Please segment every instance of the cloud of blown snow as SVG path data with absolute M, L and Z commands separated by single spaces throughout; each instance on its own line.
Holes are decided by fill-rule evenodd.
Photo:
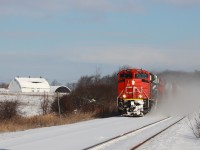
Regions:
M 200 76 L 200 72 L 189 72 L 181 72 L 175 71 L 177 72 L 173 72 L 167 71 L 169 72 L 166 72 L 160 76 L 165 82 L 165 88 L 162 101 L 158 104 L 158 110 L 155 112 L 158 114 L 163 114 L 172 116 L 181 115 L 188 115 L 195 112 L 199 112 L 200 106 L 199 94 L 200 84 L 199 78 Z

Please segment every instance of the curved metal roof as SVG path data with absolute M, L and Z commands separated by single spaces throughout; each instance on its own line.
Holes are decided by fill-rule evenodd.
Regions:
M 64 86 L 51 86 L 50 89 L 51 92 L 66 93 L 71 93 L 71 91 L 68 87 Z
M 21 77 L 17 77 L 13 80 L 16 81 L 18 83 L 21 88 L 35 88 L 46 89 L 50 89 L 50 86 L 46 79 L 42 78 L 27 78 Z

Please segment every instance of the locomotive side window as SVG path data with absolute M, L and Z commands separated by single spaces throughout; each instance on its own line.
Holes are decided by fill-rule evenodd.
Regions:
M 134 76 L 139 79 L 143 79 L 148 78 L 148 75 L 143 73 L 139 73 Z
M 133 77 L 133 75 L 129 73 L 130 74 L 122 73 L 124 74 L 120 74 L 120 78 L 122 79 L 129 78 L 127 79 L 132 79 Z

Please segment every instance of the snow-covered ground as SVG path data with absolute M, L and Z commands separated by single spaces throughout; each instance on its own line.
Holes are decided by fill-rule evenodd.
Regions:
M 150 138 L 156 134 L 177 122 L 177 121 L 181 119 L 181 117 L 170 117 L 168 118 L 151 125 L 145 127 L 134 132 L 130 133 L 126 135 L 116 139 L 104 144 L 93 148 L 92 150 L 102 150 L 100 149 L 108 150 L 112 149 L 119 150 L 133 149 L 133 147 L 137 146 L 145 141 L 145 140 Z
M 79 149 L 83 149 L 89 147 L 98 143 L 109 139 L 115 136 L 117 136 L 134 129 L 139 128 L 149 123 L 159 120 L 165 116 L 147 116 L 139 118 L 127 117 L 114 117 L 102 119 L 97 119 L 78 123 L 67 125 L 52 127 L 37 129 L 30 130 L 13 133 L 2 133 L 0 136 L 0 149 L 21 150 L 33 150 L 38 149 L 55 150 L 55 149 L 59 150 L 74 149 L 72 150 Z
M 141 118 L 129 117 L 114 117 L 101 119 L 97 119 L 68 125 L 49 127 L 18 132 L 12 133 L 4 133 L 0 134 L 0 149 L 21 150 L 38 150 L 42 149 L 51 150 L 60 150 L 73 149 L 73 150 L 86 148 L 124 133 L 141 127 L 152 122 L 159 120 L 167 116 L 160 116 L 149 114 Z M 187 124 L 187 120 L 180 121 L 180 123 L 164 132 L 164 133 L 160 135 L 140 148 L 141 149 L 189 149 L 199 149 L 200 145 L 198 145 L 199 140 L 196 140 Z M 124 149 L 122 145 L 118 145 L 116 149 Z
M 114 117 L 101 119 L 97 119 L 68 125 L 49 127 L 18 132 L 8 133 L 0 133 L 0 149 L 19 150 L 38 150 L 42 149 L 49 150 L 62 150 L 71 149 L 75 150 L 83 149 L 104 141 L 116 136 L 120 135 L 124 133 L 141 127 L 152 122 L 159 120 L 168 116 L 187 115 L 193 112 L 198 112 L 200 104 L 199 99 L 199 87 L 188 87 L 180 91 L 179 95 L 174 95 L 170 97 L 159 105 L 157 110 L 153 111 L 145 116 L 143 117 Z M 137 149 L 154 150 L 159 150 L 161 149 L 166 150 L 170 149 L 175 150 L 200 150 L 200 139 L 197 139 L 194 135 L 188 124 L 188 120 L 184 119 L 179 123 L 165 131 Z M 34 96 L 14 96 L 16 97 L 9 96 L 9 99 L 13 100 L 20 99 L 21 102 L 28 104 L 27 107 L 22 107 L 20 112 L 26 115 L 42 114 L 40 109 L 41 101 L 45 98 Z M 116 145 L 115 149 L 124 149 L 124 145 Z M 0 95 L 0 100 L 4 99 L 8 99 L 4 96 Z M 129 144 L 133 141 L 130 140 L 126 140 Z M 141 135 L 143 137 L 145 136 Z
M 18 101 L 20 104 L 19 109 L 18 111 L 20 115 L 25 116 L 31 116 L 43 114 L 42 113 L 41 103 L 45 100 L 43 99 L 47 99 L 49 100 L 49 104 L 52 103 L 55 97 L 53 94 L 42 94 L 38 95 L 34 94 L 29 94 L 11 93 L 6 94 L 4 93 L 0 93 L 0 101 Z
M 200 148 L 200 139 L 197 139 L 194 135 L 190 127 L 189 127 L 187 118 L 186 118 L 179 123 L 165 131 L 151 140 L 140 147 L 139 146 L 138 150 L 199 150 Z

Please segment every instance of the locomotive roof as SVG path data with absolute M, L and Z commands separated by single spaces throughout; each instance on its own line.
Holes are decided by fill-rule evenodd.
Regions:
M 133 69 L 129 68 L 127 69 L 126 69 L 119 71 L 119 73 L 124 72 L 142 72 L 151 73 L 147 71 L 146 70 L 133 68 L 131 68 Z

